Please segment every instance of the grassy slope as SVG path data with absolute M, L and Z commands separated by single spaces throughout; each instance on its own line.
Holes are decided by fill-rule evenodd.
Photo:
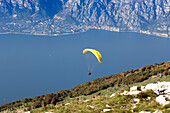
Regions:
M 145 111 L 151 111 L 160 110 L 164 112 L 164 113 L 168 113 L 170 112 L 170 108 L 169 111 L 168 109 L 170 106 L 166 108 L 160 105 L 155 101 L 155 97 L 151 98 L 151 100 L 147 101 L 144 100 L 140 102 L 140 103 L 136 105 L 137 107 L 133 109 L 133 104 L 135 104 L 133 98 L 136 98 L 132 96 L 122 95 L 117 94 L 122 91 L 120 90 L 124 90 L 128 89 L 127 86 L 123 85 L 119 86 L 121 87 L 111 87 L 107 89 L 100 91 L 91 95 L 85 96 L 80 96 L 75 98 L 71 98 L 67 99 L 60 103 L 54 106 L 52 105 L 48 107 L 41 108 L 32 110 L 33 113 L 49 111 L 59 113 L 64 113 L 62 112 L 69 113 L 75 113 L 73 112 L 80 113 L 97 113 L 103 111 L 103 109 L 105 109 L 110 108 L 114 110 L 109 112 L 120 113 L 124 113 L 129 112 L 129 113 L 133 110 L 134 112 Z M 151 78 L 142 82 L 136 83 L 129 86 L 140 86 L 145 85 L 149 83 L 155 83 L 158 81 L 170 81 L 170 76 L 165 77 L 161 78 L 155 77 L 157 78 Z M 114 97 L 110 97 L 110 95 L 114 93 L 117 92 L 115 96 Z M 91 108 L 87 105 L 91 105 L 95 107 L 93 108 Z M 87 99 L 90 100 L 87 102 L 83 101 Z M 70 103 L 69 105 L 65 105 L 66 103 Z M 106 107 L 107 103 L 110 107 Z
M 150 76 L 161 73 L 166 74 L 170 74 L 170 62 L 166 62 L 164 63 L 156 64 L 143 67 L 142 68 L 128 71 L 125 71 L 119 74 L 112 75 L 102 78 L 96 79 L 94 80 L 78 86 L 69 90 L 66 90 L 55 93 L 54 97 L 59 94 L 63 94 L 63 93 L 68 91 L 70 95 L 71 94 L 79 94 L 71 97 L 66 93 L 63 98 L 65 100 L 57 102 L 56 105 L 49 104 L 44 107 L 41 107 L 42 105 L 37 109 L 32 109 L 32 105 L 38 101 L 39 102 L 49 102 L 45 100 L 50 100 L 46 97 L 51 97 L 49 95 L 41 96 L 36 97 L 31 99 L 31 101 L 28 100 L 30 99 L 24 99 L 14 102 L 9 103 L 5 105 L 1 105 L 1 111 L 4 107 L 5 109 L 4 113 L 5 112 L 17 112 L 26 110 L 24 111 L 40 112 L 44 111 L 63 112 L 98 112 L 102 111 L 102 109 L 106 108 L 105 105 L 107 104 L 112 105 L 111 108 L 113 108 L 115 113 L 117 109 L 118 110 L 121 110 L 127 112 L 127 111 L 131 111 L 132 104 L 134 104 L 132 97 L 121 96 L 117 96 L 110 99 L 110 95 L 121 90 L 128 89 L 128 86 L 136 85 L 141 86 L 141 85 L 145 85 L 151 82 L 164 81 L 170 81 L 170 77 L 168 76 L 165 78 L 157 78 L 159 77 L 153 78 Z M 86 105 L 90 105 L 88 104 L 95 106 L 94 110 Z M 92 101 L 87 102 L 87 103 L 83 101 L 86 99 L 90 99 Z M 71 104 L 67 106 L 63 105 L 68 102 L 73 104 Z M 131 104 L 127 105 L 123 103 L 131 103 Z M 151 105 L 156 103 L 154 100 Z M 137 107 L 139 110 L 142 109 Z M 81 94 L 82 92 L 86 94 Z M 139 82 L 139 81 L 143 81 L 144 82 Z M 164 109 L 162 108 L 160 107 L 160 109 Z M 125 100 L 128 99 L 129 97 L 129 100 Z M 154 106 L 158 105 L 156 104 L 157 105 L 152 105 Z M 88 90 L 91 89 L 93 90 Z M 118 104 L 121 103 L 123 104 Z M 124 106 L 123 108 L 121 107 Z
M 128 89 L 129 88 L 125 85 L 121 85 L 118 87 L 119 86 L 113 87 L 109 87 L 108 89 L 102 90 L 90 95 L 85 96 L 81 96 L 73 98 L 67 98 L 61 102 L 60 102 L 55 105 L 53 105 L 51 104 L 45 107 L 43 107 L 31 110 L 31 113 L 42 113 L 48 112 L 63 113 L 99 113 L 104 110 L 102 109 L 106 109 L 110 108 L 114 110 L 110 111 L 110 112 L 117 113 L 130 113 L 133 111 L 132 110 L 137 113 L 140 111 L 151 111 L 160 110 L 165 113 L 169 113 L 170 111 L 170 104 L 168 107 L 168 105 L 164 107 L 160 105 L 155 101 L 155 97 L 151 97 L 151 100 L 147 101 L 144 100 L 140 101 L 140 103 L 136 105 L 136 108 L 133 108 L 133 106 L 136 102 L 132 99 L 137 97 L 134 96 L 120 95 L 118 93 Z M 158 81 L 170 81 L 170 75 L 169 75 L 166 77 L 158 78 L 160 77 L 153 78 L 149 78 L 149 79 L 142 82 L 137 83 L 129 85 L 130 87 L 133 86 L 140 86 L 145 85 L 149 83 L 155 83 Z M 20 108 L 22 109 L 18 109 L 14 112 L 23 112 L 25 108 Z M 110 97 L 111 93 L 112 94 L 115 93 L 117 94 L 113 97 Z M 93 107 L 95 108 L 90 108 L 89 105 L 95 106 Z M 70 103 L 69 105 L 65 105 L 66 103 Z M 107 103 L 110 107 L 106 107 Z M 90 100 L 86 102 L 85 101 L 85 100 Z M 6 113 L 7 111 L 3 112 Z M 11 110 L 10 113 L 12 113 Z

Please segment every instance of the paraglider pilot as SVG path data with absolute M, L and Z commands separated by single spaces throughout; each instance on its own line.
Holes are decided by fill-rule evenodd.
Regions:
M 99 62 L 100 63 L 102 63 L 102 57 L 99 51 L 92 49 L 84 49 L 83 52 L 83 54 L 86 54 L 88 51 L 94 54 Z M 91 75 L 91 72 L 89 70 L 88 75 Z

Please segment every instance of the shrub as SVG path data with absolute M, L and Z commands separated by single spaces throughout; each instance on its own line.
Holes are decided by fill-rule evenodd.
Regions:
M 167 76 L 168 75 L 168 71 L 164 71 L 163 74 L 163 75 Z
M 53 94 L 48 94 L 46 95 L 45 96 L 45 100 L 46 104 L 50 104 L 53 97 Z
M 55 97 L 53 97 L 51 103 L 51 104 L 55 104 L 54 105 L 58 102 L 60 101 Z
M 167 109 L 168 108 L 170 108 L 170 104 L 167 104 L 163 107 Z
M 141 86 L 137 86 L 137 90 L 141 91 Z
M 22 105 L 23 104 L 17 103 L 16 103 L 12 106 L 17 107 L 18 107 Z
M 28 100 L 26 101 L 31 102 L 34 100 L 31 98 L 27 98 Z
M 141 93 L 137 94 L 137 98 L 141 98 L 139 99 L 150 97 L 156 97 L 158 95 L 152 90 L 146 90 L 148 91 L 139 92 Z
M 27 97 L 26 99 L 25 97 L 23 100 L 23 103 L 27 103 L 28 101 Z
M 41 107 L 41 102 L 37 101 L 33 103 L 32 106 L 33 108 L 37 108 Z
M 42 108 L 43 107 L 47 106 L 46 105 L 46 104 L 43 100 L 41 103 Z
M 140 92 L 142 93 L 137 94 L 137 98 L 141 98 L 139 99 L 143 98 L 147 98 L 148 96 L 148 94 L 144 92 Z
M 146 67 L 143 67 L 139 69 L 141 70 L 139 71 L 144 72 L 146 69 Z

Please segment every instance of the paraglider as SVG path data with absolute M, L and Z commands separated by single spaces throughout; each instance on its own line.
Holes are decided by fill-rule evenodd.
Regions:
M 102 63 L 102 57 L 100 52 L 94 49 L 84 49 L 83 52 L 83 54 L 87 54 L 85 53 L 90 52 L 98 59 L 96 60 L 100 63 Z M 91 71 L 90 73 L 91 69 L 89 69 L 95 66 L 88 66 L 88 72 L 89 70 L 88 75 L 91 75 Z M 89 60 L 89 59 L 88 58 L 88 60 Z

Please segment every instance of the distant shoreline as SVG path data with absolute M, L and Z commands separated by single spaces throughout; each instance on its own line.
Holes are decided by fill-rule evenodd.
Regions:
M 144 31 L 140 30 L 142 31 L 129 31 L 131 30 L 127 31 L 123 31 L 117 30 L 119 31 L 115 30 L 108 30 L 104 28 L 91 28 L 85 31 L 74 32 L 70 33 L 72 32 L 68 33 L 54 34 L 37 34 L 39 33 L 35 34 L 37 33 L 33 34 L 29 33 L 15 32 L 8 32 L 0 33 L 0 35 L 3 34 L 14 34 L 25 35 L 40 36 L 47 36 L 54 37 L 58 36 L 71 35 L 75 34 L 82 33 L 86 32 L 90 30 L 101 30 L 113 32 L 122 32 L 127 33 L 125 32 L 130 33 L 135 33 L 144 34 L 148 35 L 161 37 L 164 38 L 170 38 L 170 36 L 167 34 L 155 32 Z

